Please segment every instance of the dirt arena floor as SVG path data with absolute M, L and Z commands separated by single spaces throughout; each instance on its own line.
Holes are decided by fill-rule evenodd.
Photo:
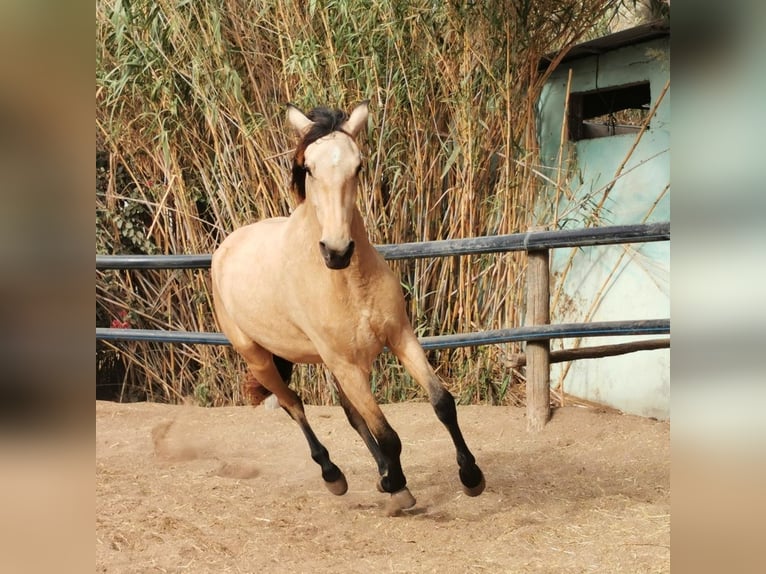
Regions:
M 100 573 L 431 573 L 586 573 L 653 573 L 670 571 L 670 440 L 668 423 L 577 407 L 559 408 L 541 434 L 526 433 L 524 409 L 480 406 L 458 408 L 464 434 L 486 476 L 487 488 L 479 498 L 469 498 L 461 492 L 451 441 L 428 404 L 387 405 L 382 408 L 403 442 L 402 463 L 417 506 L 397 517 L 385 516 L 386 495 L 376 492 L 376 465 L 338 407 L 306 407 L 315 431 L 349 481 L 349 493 L 336 498 L 326 490 L 298 426 L 282 411 L 248 407 L 206 409 L 197 407 L 96 402 L 96 571 Z

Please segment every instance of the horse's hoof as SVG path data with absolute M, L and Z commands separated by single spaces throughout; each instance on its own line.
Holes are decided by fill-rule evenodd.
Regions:
M 463 484 L 463 492 L 467 495 L 471 497 L 475 497 L 480 495 L 484 490 L 486 485 L 485 480 L 483 473 L 482 472 L 481 478 L 479 482 L 476 486 L 472 487 L 468 487 Z
M 382 485 L 382 477 L 377 481 L 376 486 L 377 490 L 381 493 L 385 493 L 386 492 Z
M 416 504 L 416 500 L 406 487 L 392 494 L 386 506 L 386 512 L 388 516 L 397 516 L 401 510 L 405 510 L 411 508 Z
M 345 477 L 341 472 L 340 478 L 332 482 L 325 482 L 325 485 L 330 492 L 335 495 L 338 496 L 344 495 L 347 492 L 348 488 L 347 482 Z

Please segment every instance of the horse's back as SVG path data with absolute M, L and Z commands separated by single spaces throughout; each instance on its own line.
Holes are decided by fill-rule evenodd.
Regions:
M 281 240 L 283 227 L 287 221 L 286 217 L 265 219 L 239 228 L 228 235 L 212 255 L 211 272 L 215 280 L 223 280 L 228 273 L 234 273 L 251 268 L 254 262 L 251 258 L 256 257 L 255 261 L 260 261 L 268 263 L 268 254 L 278 251 L 278 245 Z M 239 265 L 245 263 L 244 268 Z M 249 261 L 250 265 L 245 264 Z

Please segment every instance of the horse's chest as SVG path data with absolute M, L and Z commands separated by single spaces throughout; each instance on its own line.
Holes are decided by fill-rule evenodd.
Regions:
M 351 321 L 349 326 L 355 333 L 359 346 L 363 347 L 376 345 L 383 342 L 382 330 L 382 326 L 376 316 L 371 312 L 367 310 L 362 310 L 355 316 L 356 321 Z
M 335 350 L 344 354 L 355 355 L 361 354 L 367 355 L 371 358 L 378 354 L 385 344 L 384 330 L 380 315 L 373 310 L 366 308 L 357 308 L 352 303 L 336 308 L 335 312 L 325 315 L 325 319 L 320 326 L 319 330 L 325 338 L 324 342 Z

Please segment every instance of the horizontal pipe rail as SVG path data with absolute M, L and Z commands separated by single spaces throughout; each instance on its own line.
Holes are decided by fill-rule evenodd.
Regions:
M 670 239 L 670 223 L 663 223 L 601 227 L 599 228 L 547 231 L 537 231 L 494 236 L 386 245 L 376 247 L 387 260 L 493 253 L 515 251 L 529 251 L 558 248 L 620 244 L 625 243 L 663 241 Z
M 528 251 L 557 248 L 662 241 L 670 240 L 670 222 L 661 223 L 611 226 L 595 228 L 551 231 L 540 231 L 481 237 L 383 245 L 375 246 L 385 259 L 392 260 L 465 255 L 517 251 Z M 205 269 L 210 267 L 211 255 L 207 254 L 189 255 L 96 255 L 96 270 L 119 269 Z
M 581 347 L 555 350 L 549 352 L 549 360 L 550 364 L 586 359 L 592 359 L 617 356 L 640 351 L 664 349 L 670 348 L 670 337 L 658 339 L 646 339 L 609 345 Z M 526 353 L 517 353 L 505 360 L 505 366 L 512 368 L 521 368 L 527 365 Z
M 491 330 L 475 333 L 422 337 L 420 341 L 424 349 L 431 350 L 497 344 L 518 341 L 537 341 L 558 338 L 593 337 L 606 336 L 670 334 L 670 319 L 654 319 L 633 321 L 612 321 L 550 325 L 527 326 L 507 329 Z M 109 328 L 96 328 L 96 340 L 121 340 L 189 344 L 230 345 L 228 339 L 221 333 Z

